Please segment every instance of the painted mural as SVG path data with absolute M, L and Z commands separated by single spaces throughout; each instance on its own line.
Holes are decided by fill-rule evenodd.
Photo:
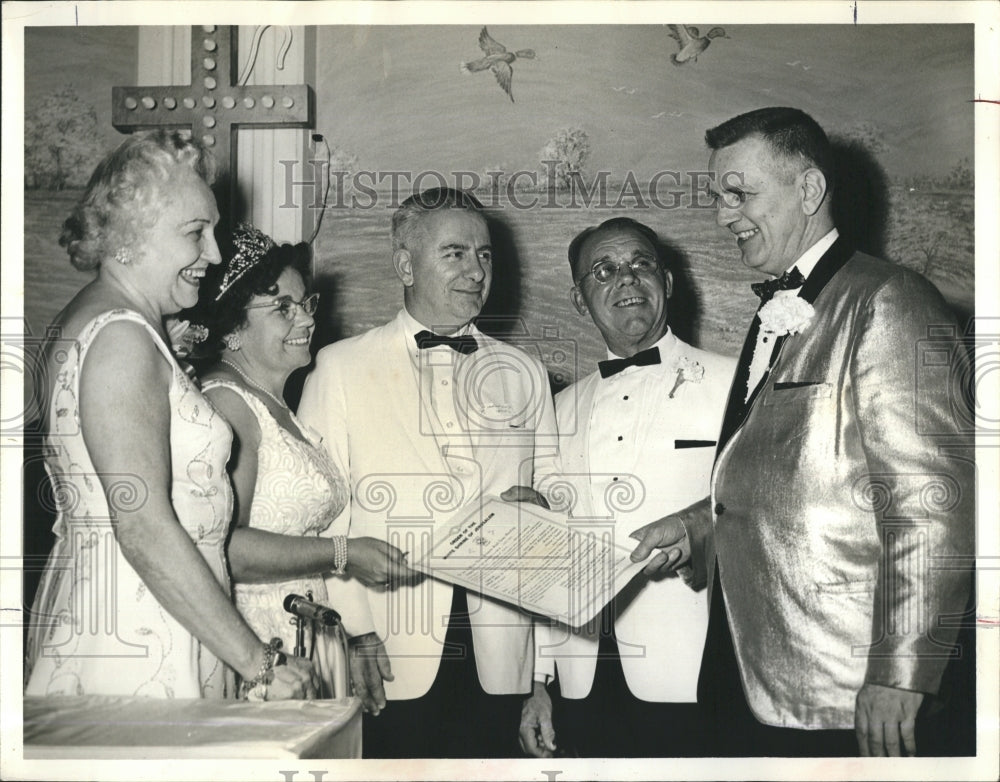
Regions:
M 810 112 L 835 139 L 841 162 L 840 223 L 864 248 L 924 273 L 967 319 L 973 309 L 973 27 L 969 25 L 748 25 L 720 18 L 718 24 L 326 26 L 315 28 L 316 156 L 331 163 L 325 203 L 303 190 L 300 207 L 324 210 L 315 243 L 316 285 L 323 294 L 316 347 L 389 320 L 401 304 L 401 290 L 390 265 L 389 222 L 394 207 L 414 190 L 446 183 L 475 190 L 492 218 L 498 261 L 486 324 L 503 337 L 531 345 L 543 335 L 571 340 L 574 350 L 562 362 L 545 355 L 555 387 L 591 371 L 605 349 L 595 330 L 571 308 L 566 246 L 579 229 L 624 213 L 657 229 L 679 281 L 670 312 L 675 330 L 703 347 L 735 355 L 756 304 L 734 243 L 717 227 L 704 188 L 704 130 L 739 112 L 766 105 L 792 105 Z M 25 157 L 25 316 L 31 332 L 38 334 L 88 277 L 72 269 L 57 242 L 60 225 L 97 157 L 119 137 L 110 124 L 110 87 L 135 83 L 137 28 L 33 28 L 26 31 Z M 68 148 L 55 157 L 51 138 L 61 134 Z

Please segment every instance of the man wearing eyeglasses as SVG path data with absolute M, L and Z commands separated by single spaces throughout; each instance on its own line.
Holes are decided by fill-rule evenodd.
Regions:
M 486 336 L 472 323 L 489 296 L 494 267 L 489 227 L 476 198 L 462 191 L 440 188 L 407 198 L 392 217 L 393 265 L 402 284 L 403 308 L 389 324 L 323 348 L 304 387 L 299 416 L 322 433 L 326 446 L 349 475 L 351 535 L 378 537 L 409 553 L 411 562 L 421 560 L 432 532 L 457 510 L 485 494 L 538 499 L 530 487 L 541 475 L 554 470 L 556 458 L 555 419 L 546 371 L 542 363 L 516 348 Z M 357 600 L 337 590 L 346 630 L 363 639 L 353 654 L 355 693 L 376 706 L 364 718 L 363 753 L 366 758 L 430 758 L 511 757 L 519 751 L 509 726 L 516 724 L 524 694 L 530 693 L 533 653 L 530 617 L 515 608 L 433 578 L 366 588 Z
M 606 342 L 609 358 L 594 372 L 556 396 L 556 412 L 560 432 L 561 482 L 572 484 L 576 502 L 569 515 L 574 522 L 631 549 L 636 543 L 630 537 L 648 523 L 705 495 L 735 360 L 688 346 L 668 326 L 668 302 L 673 290 L 673 274 L 665 267 L 655 231 L 630 218 L 615 218 L 583 231 L 571 242 L 568 252 L 574 283 L 571 299 L 580 315 L 590 317 Z M 708 619 L 704 573 L 686 569 L 684 579 L 636 577 L 594 621 L 577 630 L 560 625 L 536 625 L 536 670 L 533 696 L 525 702 L 521 731 L 522 748 L 534 756 L 550 756 L 556 746 L 563 754 L 592 757 L 645 757 L 701 754 L 701 734 L 696 703 L 696 684 Z

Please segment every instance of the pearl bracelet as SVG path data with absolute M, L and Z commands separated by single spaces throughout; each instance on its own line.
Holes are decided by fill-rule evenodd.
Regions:
M 331 572 L 335 574 L 344 574 L 346 571 L 348 556 L 347 536 L 333 536 L 334 548 L 334 558 L 333 565 Z

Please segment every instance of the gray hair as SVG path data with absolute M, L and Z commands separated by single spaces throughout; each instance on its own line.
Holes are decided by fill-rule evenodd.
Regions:
M 471 194 L 461 190 L 444 187 L 428 189 L 418 194 L 413 194 L 405 200 L 392 216 L 392 245 L 393 251 L 410 248 L 423 220 L 428 214 L 438 210 L 451 208 L 477 212 L 482 212 L 483 205 Z
M 207 183 L 211 183 L 215 174 L 213 157 L 200 143 L 177 132 L 160 129 L 131 135 L 99 163 L 92 175 L 82 197 L 64 223 L 59 242 L 67 251 L 74 268 L 91 271 L 121 248 L 134 245 L 144 231 L 153 225 L 169 194 L 160 192 L 174 166 L 187 166 Z

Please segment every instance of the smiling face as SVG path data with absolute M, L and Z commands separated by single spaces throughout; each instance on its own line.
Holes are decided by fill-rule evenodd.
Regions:
M 307 296 L 306 287 L 301 274 L 289 266 L 279 276 L 271 292 L 253 296 L 246 311 L 246 325 L 239 330 L 242 357 L 253 367 L 257 377 L 268 373 L 284 378 L 295 369 L 308 364 L 311 360 L 309 346 L 315 324 L 313 317 L 303 311 L 302 307 L 293 305 L 288 311 L 290 317 L 286 317 L 277 306 L 253 306 L 269 304 L 286 296 L 299 303 Z
M 610 350 L 618 356 L 627 357 L 656 343 L 667 331 L 667 303 L 672 287 L 672 276 L 657 263 L 651 271 L 634 272 L 626 262 L 647 259 L 656 260 L 656 250 L 646 237 L 629 228 L 615 228 L 597 231 L 587 238 L 580 250 L 574 276 L 579 281 L 573 290 L 573 302 L 580 314 L 589 314 L 602 334 Z M 587 274 L 597 262 L 605 260 L 618 264 L 618 272 L 602 285 L 596 281 L 593 274 Z
M 205 182 L 185 165 L 176 165 L 167 181 L 158 188 L 158 196 L 163 206 L 135 260 L 122 270 L 128 277 L 129 281 L 160 315 L 172 314 L 197 303 L 200 282 L 210 264 L 217 264 L 222 260 L 214 234 L 219 215 L 214 196 Z
M 492 254 L 488 229 L 485 219 L 478 213 L 463 209 L 447 208 L 429 212 L 422 217 L 406 247 L 395 251 L 393 260 L 398 275 L 406 287 L 404 297 L 406 307 L 411 316 L 427 327 L 445 334 L 453 333 L 479 314 L 488 296 L 492 278 Z
M 714 151 L 710 157 L 711 187 L 716 197 L 718 224 L 734 235 L 746 266 L 777 277 L 790 268 L 800 256 L 832 227 L 824 212 L 818 213 L 825 194 L 825 181 L 817 170 L 796 166 L 794 162 L 777 159 L 761 136 L 750 136 L 731 145 Z

